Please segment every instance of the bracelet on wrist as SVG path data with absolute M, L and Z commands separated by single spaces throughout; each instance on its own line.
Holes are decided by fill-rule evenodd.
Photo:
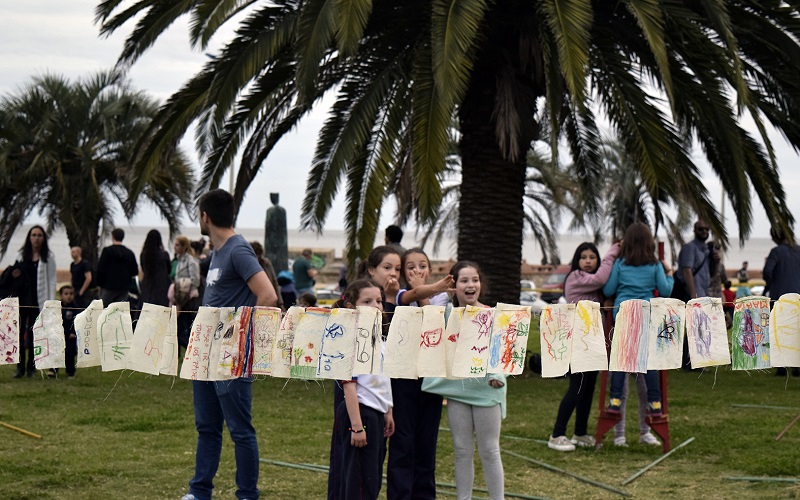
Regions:
M 351 428 L 347 429 L 351 431 L 351 432 L 356 434 L 364 432 L 366 428 L 365 424 L 361 429 L 356 429 L 358 430 Z

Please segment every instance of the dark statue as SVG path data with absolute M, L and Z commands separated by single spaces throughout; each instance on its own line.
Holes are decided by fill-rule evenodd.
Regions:
M 279 205 L 279 193 L 270 193 L 270 199 L 273 205 L 266 211 L 265 238 L 264 246 L 265 250 L 265 255 L 272 263 L 276 272 L 288 269 L 288 238 L 286 216 L 286 212 L 284 208 Z

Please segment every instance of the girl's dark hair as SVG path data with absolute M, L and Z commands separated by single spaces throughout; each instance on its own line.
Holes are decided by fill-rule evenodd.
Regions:
M 415 254 L 419 254 L 423 255 L 428 262 L 430 268 L 430 260 L 429 258 L 422 248 L 414 247 L 404 252 L 401 258 L 401 274 L 400 278 L 401 284 L 404 288 L 409 289 L 409 285 L 406 279 L 405 274 L 405 270 L 406 260 L 408 256 Z
M 625 264 L 632 266 L 640 266 L 658 263 L 655 251 L 656 249 L 655 241 L 648 226 L 641 222 L 635 222 L 629 226 L 625 233 L 619 258 L 624 259 Z
M 466 268 L 474 268 L 478 273 L 481 284 L 481 294 L 478 298 L 480 301 L 480 297 L 484 296 L 488 288 L 487 284 L 479 266 L 476 262 L 467 260 L 463 260 L 456 262 L 451 269 L 449 274 L 453 277 L 454 280 L 457 284 L 459 272 Z M 455 293 L 453 299 L 453 305 L 457 307 L 459 306 L 457 296 Z
M 358 267 L 357 278 L 370 278 L 368 271 L 369 268 L 377 268 L 386 256 L 390 254 L 395 254 L 402 258 L 398 250 L 389 246 L 384 245 L 373 248 L 366 260 L 361 262 Z
M 370 278 L 361 278 L 363 279 L 358 279 L 349 284 L 342 294 L 342 298 L 334 304 L 333 308 L 346 308 L 348 303 L 355 305 L 358 300 L 361 290 L 368 288 L 378 288 L 381 292 L 382 301 L 385 297 L 383 288 L 374 280 Z
M 141 257 L 141 264 L 142 270 L 145 274 L 149 274 L 157 272 L 157 268 L 156 266 L 163 250 L 162 238 L 160 233 L 158 230 L 152 229 L 147 234 L 143 247 Z
M 40 252 L 40 258 L 42 262 L 47 262 L 49 250 L 47 234 L 44 228 L 39 225 L 33 225 L 28 232 L 25 241 L 21 250 L 22 252 L 23 261 L 30 262 L 33 258 L 33 251 L 30 239 L 31 234 L 34 229 L 38 229 L 41 230 L 44 236 L 42 246 Z

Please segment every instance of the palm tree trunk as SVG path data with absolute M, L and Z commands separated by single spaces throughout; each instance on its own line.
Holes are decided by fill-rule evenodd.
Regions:
M 483 302 L 493 306 L 497 301 L 516 304 L 519 300 L 523 229 L 523 197 L 525 186 L 525 154 L 519 155 L 519 160 L 512 162 L 504 158 L 497 144 L 492 117 L 492 95 L 477 91 L 468 93 L 460 111 L 462 175 L 458 230 L 458 260 L 474 260 L 481 268 L 484 278 L 482 284 Z

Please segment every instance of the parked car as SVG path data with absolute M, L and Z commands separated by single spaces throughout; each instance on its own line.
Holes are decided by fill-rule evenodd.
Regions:
M 533 281 L 529 280 L 520 280 L 520 287 L 522 291 L 531 291 L 535 289 L 535 284 Z
M 317 306 L 320 307 L 331 308 L 334 303 L 341 298 L 341 293 L 333 289 L 318 289 L 314 292 L 317 298 Z
M 527 291 L 522 291 L 520 294 L 519 303 L 520 305 L 527 306 L 531 307 L 533 313 L 540 313 L 548 304 L 540 299 L 537 292 Z
M 556 268 L 545 280 L 543 284 L 539 287 L 540 291 L 540 299 L 547 303 L 553 304 L 558 303 L 564 292 L 564 284 L 566 277 L 570 270 L 570 265 L 561 265 Z

